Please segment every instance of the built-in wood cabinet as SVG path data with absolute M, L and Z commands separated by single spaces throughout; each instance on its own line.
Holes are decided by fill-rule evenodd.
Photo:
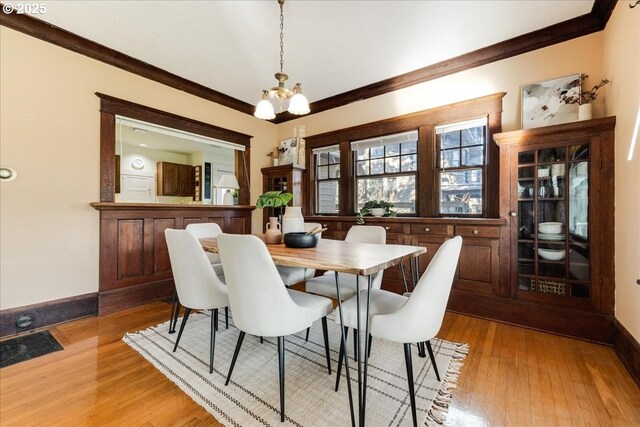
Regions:
M 261 170 L 263 178 L 263 193 L 269 191 L 280 191 L 293 193 L 293 198 L 289 205 L 294 206 L 302 206 L 303 200 L 303 175 L 305 171 L 304 167 L 289 164 L 285 165 L 263 168 Z M 266 224 L 270 216 L 281 216 L 284 212 L 284 208 L 263 208 L 263 223 Z
M 550 324 L 551 330 L 600 341 L 608 341 L 612 328 L 614 301 L 614 134 L 615 118 L 611 117 L 493 135 L 500 148 L 501 158 L 501 215 L 508 220 L 508 235 L 503 244 L 506 252 L 503 277 L 509 291 L 507 296 L 518 304 L 529 308 L 527 318 L 530 326 L 539 327 L 537 322 Z
M 501 230 L 507 221 L 496 219 L 430 218 L 377 218 L 365 217 L 366 225 L 378 225 L 384 227 L 387 232 L 387 243 L 420 246 L 427 248 L 427 252 L 419 257 L 419 274 L 423 273 L 440 246 L 444 241 L 456 235 L 463 235 L 463 245 L 460 264 L 456 273 L 453 291 L 461 290 L 486 295 L 500 295 L 500 255 L 499 246 Z M 344 239 L 349 229 L 356 224 L 356 217 L 332 216 L 318 216 L 314 217 L 305 217 L 307 221 L 318 222 L 328 229 L 323 233 L 322 238 Z M 385 270 L 383 278 L 383 288 L 401 294 L 404 290 L 402 274 L 398 266 Z
M 92 207 L 100 211 L 100 246 L 98 308 L 99 315 L 171 296 L 174 287 L 172 272 L 164 232 L 166 228 L 184 229 L 189 223 L 216 222 L 225 233 L 246 234 L 251 232 L 251 214 L 253 206 L 177 205 L 167 204 L 109 203 L 91 203 Z
M 157 196 L 164 196 L 194 197 L 194 169 L 192 165 L 179 164 L 168 162 L 157 162 Z

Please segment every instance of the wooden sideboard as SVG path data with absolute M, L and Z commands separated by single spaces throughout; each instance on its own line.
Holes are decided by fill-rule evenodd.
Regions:
M 456 235 L 461 235 L 464 239 L 459 266 L 456 274 L 454 284 L 454 292 L 463 291 L 481 295 L 501 295 L 509 291 L 500 287 L 500 239 L 504 234 L 502 230 L 507 222 L 501 219 L 424 218 L 408 217 L 386 218 L 365 217 L 366 225 L 378 225 L 387 229 L 387 243 L 422 246 L 427 248 L 427 253 L 419 257 L 419 274 L 423 273 L 437 250 L 444 241 Z M 322 238 L 343 239 L 350 228 L 357 223 L 355 216 L 313 216 L 304 218 L 308 221 L 321 223 L 328 230 L 323 233 Z M 401 294 L 404 290 L 401 271 L 397 266 L 384 271 L 382 288 Z M 406 269 L 407 275 L 409 270 L 407 265 Z
M 100 211 L 100 239 L 98 313 L 101 314 L 119 310 L 170 296 L 173 291 L 173 282 L 171 268 L 164 233 L 167 228 L 184 229 L 189 223 L 210 222 L 218 223 L 224 232 L 243 234 L 251 232 L 251 214 L 253 206 L 180 205 L 174 204 L 152 204 L 97 202 L 90 205 Z

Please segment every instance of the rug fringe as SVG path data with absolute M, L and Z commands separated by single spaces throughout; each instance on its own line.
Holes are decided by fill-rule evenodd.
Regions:
M 454 353 L 445 371 L 445 373 L 430 409 L 428 410 L 424 425 L 428 427 L 443 425 L 446 420 L 450 403 L 452 399 L 454 389 L 458 387 L 456 385 L 462 366 L 470 347 L 466 344 L 460 344 L 454 349 Z

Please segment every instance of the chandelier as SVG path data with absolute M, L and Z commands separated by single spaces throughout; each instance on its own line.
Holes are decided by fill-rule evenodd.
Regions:
M 296 83 L 294 87 L 290 89 L 285 87 L 285 83 L 288 78 L 287 74 L 283 72 L 284 44 L 284 19 L 283 8 L 285 0 L 277 0 L 280 7 L 280 72 L 276 73 L 275 77 L 279 85 L 268 90 L 263 90 L 261 101 L 257 104 L 254 116 L 260 119 L 267 120 L 275 118 L 275 114 L 273 105 L 269 99 L 276 99 L 280 101 L 280 109 L 282 112 L 282 101 L 289 99 L 289 106 L 287 111 L 296 115 L 303 115 L 310 112 L 308 100 L 302 93 L 302 88 L 301 83 Z

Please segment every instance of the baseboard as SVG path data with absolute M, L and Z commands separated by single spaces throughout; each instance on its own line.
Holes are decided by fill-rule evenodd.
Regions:
M 0 311 L 0 337 L 28 331 L 84 317 L 92 316 L 97 314 L 98 300 L 98 293 L 87 294 L 70 297 L 36 304 L 3 310 Z M 29 326 L 21 328 L 16 325 L 16 320 L 22 315 L 26 315 L 32 318 L 32 322 Z
M 614 334 L 613 347 L 615 352 L 634 380 L 640 388 L 640 344 L 617 319 L 614 319 Z
M 174 288 L 173 278 L 134 286 L 130 286 L 98 293 L 98 312 L 100 315 L 129 308 L 172 296 Z
M 451 311 L 486 319 L 570 337 L 589 341 L 611 345 L 613 341 L 614 332 L 613 317 L 587 311 L 561 309 L 551 306 L 544 306 L 522 301 L 491 296 L 487 296 L 456 290 L 452 290 L 447 309 Z

